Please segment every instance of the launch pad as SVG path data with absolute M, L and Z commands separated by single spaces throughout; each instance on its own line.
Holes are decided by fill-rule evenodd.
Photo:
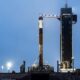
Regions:
M 67 6 L 69 5 L 66 3 L 64 8 L 61 8 L 60 12 L 60 16 L 57 16 L 53 15 L 45 16 L 43 15 L 39 17 L 39 24 L 38 22 L 39 26 L 39 65 L 40 67 L 43 66 L 43 19 L 46 18 L 55 18 L 59 20 L 60 22 L 60 26 L 61 24 L 60 29 L 60 60 L 57 65 L 58 65 L 59 71 L 60 72 L 71 72 L 75 71 L 74 64 L 74 58 L 72 54 L 72 24 L 76 24 L 77 20 L 77 15 L 72 12 L 72 8 Z
M 72 24 L 75 24 L 77 21 L 77 16 L 78 15 L 74 14 L 73 15 L 72 8 L 68 7 L 67 3 L 64 8 L 61 8 L 60 15 L 61 16 L 40 16 L 38 20 L 40 21 L 38 21 L 39 33 L 39 63 L 34 65 L 30 67 L 29 66 L 27 73 L 25 70 L 25 61 L 23 61 L 23 63 L 20 67 L 20 73 L 16 73 L 14 70 L 12 73 L 0 73 L 0 80 L 80 80 L 80 69 L 75 69 L 74 66 L 74 59 L 72 53 Z M 49 65 L 44 64 L 43 61 L 44 63 L 43 54 L 43 20 L 45 17 L 48 18 L 57 18 L 60 22 L 60 26 L 61 24 L 60 29 L 60 61 L 57 61 L 57 72 L 54 71 L 54 68 Z

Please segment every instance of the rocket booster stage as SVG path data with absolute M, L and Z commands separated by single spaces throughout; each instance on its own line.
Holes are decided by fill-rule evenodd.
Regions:
M 41 15 L 39 18 L 39 65 L 40 67 L 43 66 L 43 17 Z

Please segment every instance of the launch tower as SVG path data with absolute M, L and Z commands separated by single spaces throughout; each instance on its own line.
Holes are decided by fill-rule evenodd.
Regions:
M 68 7 L 67 3 L 65 6 L 65 8 L 61 8 L 60 17 L 60 21 L 61 25 L 60 29 L 61 27 L 60 34 L 60 70 L 62 71 L 66 71 L 64 70 L 68 71 L 66 70 L 71 71 L 73 67 L 72 62 L 72 56 L 73 58 L 72 51 L 72 24 L 75 24 L 77 21 L 77 15 L 73 14 L 72 9 L 73 8 Z

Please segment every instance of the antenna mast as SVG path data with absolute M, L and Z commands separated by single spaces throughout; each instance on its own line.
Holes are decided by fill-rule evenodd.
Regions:
M 66 0 L 65 7 L 66 9 L 68 6 L 68 0 Z

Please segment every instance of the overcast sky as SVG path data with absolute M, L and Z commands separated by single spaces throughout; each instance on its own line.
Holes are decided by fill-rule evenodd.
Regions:
M 38 53 L 39 55 L 38 48 L 38 19 L 39 15 L 44 14 L 53 14 L 60 15 L 60 8 L 64 7 L 65 3 L 65 0 L 0 0 L 0 65 L 1 67 L 3 64 L 4 68 L 3 71 L 6 72 L 7 70 L 6 66 L 6 62 L 11 61 L 13 64 L 13 68 L 12 66 L 11 70 L 19 71 L 19 67 L 23 60 L 27 61 L 26 62 L 26 67 L 38 62 Z M 60 59 L 60 22 L 56 19 L 44 19 L 44 63 L 50 64 L 52 66 L 56 69 L 56 61 Z M 80 0 L 68 0 L 69 7 L 72 7 L 73 9 L 73 13 L 77 14 L 78 16 L 78 22 L 74 25 L 73 26 L 73 54 L 75 57 L 75 66 L 76 68 L 80 68 Z M 0 66 L 0 73 L 2 71 Z

